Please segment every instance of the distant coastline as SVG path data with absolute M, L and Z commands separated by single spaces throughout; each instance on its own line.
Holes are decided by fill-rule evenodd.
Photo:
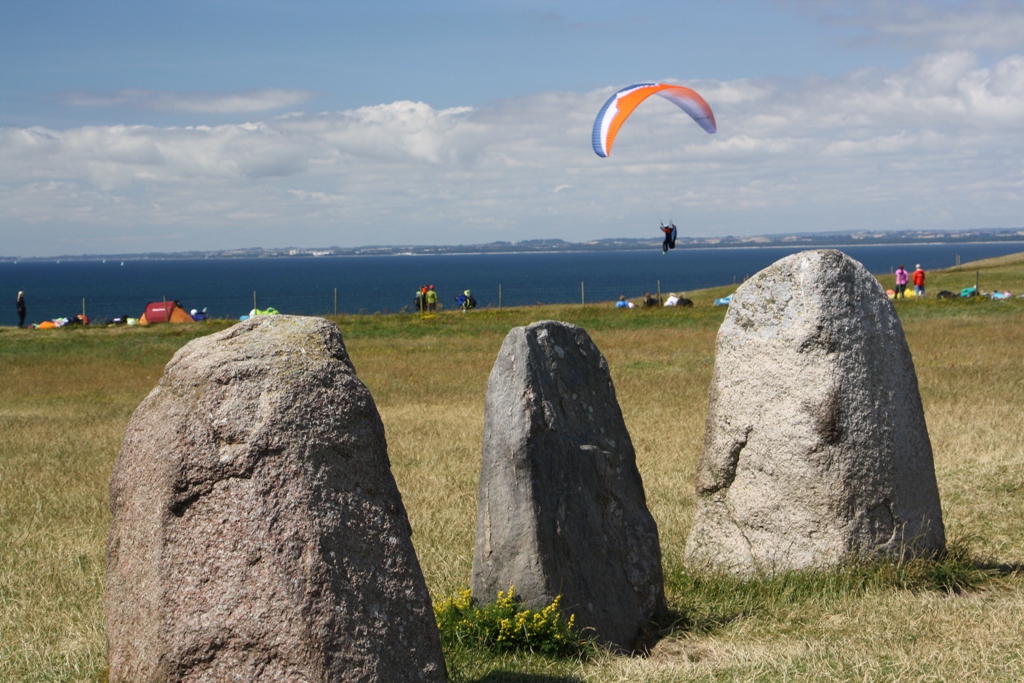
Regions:
M 91 319 L 138 316 L 149 301 L 180 300 L 185 310 L 206 309 L 211 316 L 236 318 L 261 305 L 297 315 L 320 315 L 331 312 L 352 314 L 409 310 L 413 305 L 413 293 L 426 284 L 433 284 L 446 308 L 452 306 L 455 293 L 471 289 L 481 308 L 579 302 L 610 301 L 651 292 L 682 292 L 737 284 L 785 256 L 811 248 L 807 242 L 782 246 L 752 246 L 678 249 L 663 256 L 660 244 L 641 249 L 474 254 L 436 254 L 431 256 L 363 255 L 314 258 L 128 258 L 0 261 L 0 291 L 9 291 L 11 305 L 0 307 L 0 325 L 15 325 L 14 292 L 25 291 L 34 322 L 72 316 L 86 308 Z M 898 263 L 923 264 L 926 270 L 941 270 L 963 263 L 1024 251 L 1024 241 L 942 244 L 913 242 L 894 246 L 875 244 L 841 247 L 843 251 L 874 273 L 890 273 Z M 974 272 L 964 276 L 964 286 L 974 282 Z M 986 286 L 1007 288 L 993 281 Z
M 511 242 L 501 241 L 483 244 L 430 246 L 421 245 L 306 248 L 285 247 L 173 252 L 67 255 L 43 257 L 25 256 L 0 256 L 0 262 L 41 261 L 157 260 L 259 258 L 320 258 L 362 256 L 408 256 L 582 252 L 643 250 L 661 247 L 661 240 L 653 238 L 606 238 L 581 242 L 570 242 L 558 239 Z M 912 244 L 947 244 L 1024 243 L 1024 228 L 994 228 L 956 231 L 873 231 L 781 234 L 746 237 L 679 237 L 675 249 L 720 249 L 790 247 L 833 248 L 872 246 L 896 246 Z

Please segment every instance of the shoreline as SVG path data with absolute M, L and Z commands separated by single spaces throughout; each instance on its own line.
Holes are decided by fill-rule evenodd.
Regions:
M 718 291 L 718 296 L 783 256 L 814 248 L 809 245 L 749 245 L 742 247 L 680 248 L 664 259 L 660 249 L 581 252 L 529 252 L 482 259 L 367 259 L 299 260 L 275 259 L 129 260 L 122 269 L 116 259 L 102 265 L 100 260 L 74 261 L 64 264 L 42 261 L 0 265 L 0 279 L 12 293 L 22 290 L 33 294 L 29 301 L 30 323 L 70 316 L 85 312 L 96 321 L 141 314 L 147 301 L 180 300 L 185 309 L 206 309 L 213 316 L 237 319 L 259 303 L 293 314 L 387 314 L 412 311 L 412 291 L 425 282 L 436 284 L 447 310 L 451 303 L 448 295 L 472 288 L 481 308 L 544 304 L 579 304 L 585 297 L 587 304 L 615 300 L 622 294 L 636 302 L 644 291 L 679 292 Z M 972 262 L 1007 256 L 1016 263 L 1024 252 L 1024 240 L 1011 242 L 935 243 L 905 247 L 889 245 L 851 245 L 841 249 L 882 280 L 891 275 L 891 266 L 903 261 L 924 263 L 929 272 L 960 269 L 973 271 Z M 1024 285 L 999 282 L 1001 276 L 985 282 L 985 289 L 1024 291 Z M 7 311 L 0 311 L 0 324 L 14 326 L 14 305 Z
M 370 254 L 278 255 L 197 256 L 193 257 L 176 255 L 128 256 L 111 255 L 97 256 L 26 257 L 22 258 L 0 257 L 0 264 L 41 263 L 58 264 L 62 262 L 85 263 L 103 262 L 107 260 L 124 262 L 173 261 L 230 261 L 253 260 L 326 260 L 344 258 L 428 257 L 447 256 L 539 255 L 544 254 L 605 254 L 625 252 L 641 252 L 660 248 L 660 243 L 652 243 L 634 248 L 519 250 L 431 252 L 402 252 Z M 675 251 L 763 250 L 770 249 L 796 249 L 801 250 L 859 248 L 886 248 L 928 246 L 1021 245 L 1024 252 L 1024 239 L 1015 240 L 938 241 L 867 243 L 817 244 L 759 244 L 755 245 L 735 244 L 691 246 L 681 245 L 676 247 Z

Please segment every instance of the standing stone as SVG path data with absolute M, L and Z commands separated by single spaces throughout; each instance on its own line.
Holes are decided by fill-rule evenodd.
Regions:
M 736 291 L 718 335 L 703 451 L 697 469 L 695 518 L 686 549 L 687 564 L 694 569 L 714 568 L 742 574 L 831 566 L 850 559 L 882 555 L 904 558 L 944 548 L 944 531 L 932 455 L 913 363 L 897 314 L 877 280 L 859 263 L 836 250 L 807 251 L 782 259 L 754 276 Z
M 106 618 L 111 682 L 330 681 L 445 681 L 446 672 L 430 600 L 410 538 L 411 529 L 390 468 L 383 426 L 370 393 L 357 377 L 337 327 L 323 319 L 264 315 L 186 345 L 170 361 L 160 382 L 132 416 L 110 483 L 112 522 L 107 548 Z
M 642 481 L 635 463 L 634 450 L 618 404 L 607 363 L 584 329 L 562 322 L 544 321 L 511 330 L 499 353 L 488 382 L 472 584 L 473 596 L 487 603 L 512 585 L 528 607 L 541 608 L 561 594 L 563 612 L 575 614 L 577 626 L 591 628 L 599 640 L 628 650 L 646 625 L 665 605 L 657 526 L 646 505 Z

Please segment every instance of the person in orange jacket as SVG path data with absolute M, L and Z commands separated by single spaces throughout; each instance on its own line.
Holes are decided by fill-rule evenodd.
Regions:
M 922 269 L 920 264 L 917 264 L 915 270 L 912 275 L 912 279 L 915 290 L 915 295 L 918 297 L 925 297 L 925 271 Z

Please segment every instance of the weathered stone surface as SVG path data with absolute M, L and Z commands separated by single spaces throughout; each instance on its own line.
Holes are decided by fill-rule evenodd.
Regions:
M 186 345 L 170 361 L 160 382 L 132 416 L 110 483 L 112 521 L 107 550 L 106 618 L 111 682 L 332 681 L 445 681 L 446 673 L 430 600 L 411 541 L 411 529 L 389 465 L 383 426 L 368 390 L 357 378 L 336 326 L 322 319 L 263 315 Z
M 698 466 L 696 513 L 686 552 L 688 566 L 748 573 L 831 566 L 852 558 L 875 555 L 905 556 L 936 551 L 944 547 L 944 532 L 932 456 L 913 363 L 897 314 L 877 280 L 859 263 L 836 250 L 807 251 L 780 260 L 743 284 L 736 292 L 718 335 L 704 446 Z
M 606 361 L 583 328 L 554 321 L 543 321 L 509 332 L 495 363 L 488 384 L 472 585 L 474 598 L 487 602 L 511 585 L 529 607 L 542 607 L 561 594 L 564 613 L 575 613 L 578 626 L 593 628 L 599 639 L 626 649 L 632 646 L 641 630 L 664 606 L 663 581 L 657 527 L 648 510 L 630 436 L 626 430 Z

